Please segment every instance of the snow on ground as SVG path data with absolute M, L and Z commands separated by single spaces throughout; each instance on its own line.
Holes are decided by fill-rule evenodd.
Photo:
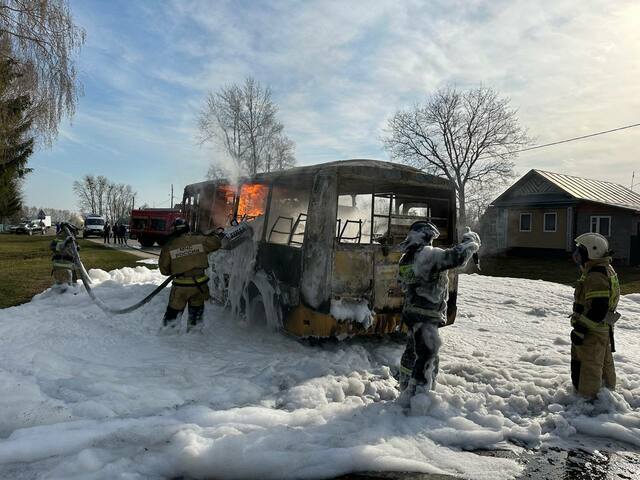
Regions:
M 618 391 L 602 391 L 596 403 L 587 403 L 573 395 L 569 377 L 569 312 L 573 297 L 570 287 L 539 281 L 463 275 L 461 281 L 457 324 L 442 330 L 441 371 L 436 391 L 416 398 L 409 416 L 394 402 L 397 384 L 389 369 L 397 369 L 403 345 L 390 340 L 354 340 L 312 348 L 286 336 L 239 324 L 225 311 L 208 304 L 204 334 L 158 335 L 169 289 L 137 312 L 109 318 L 93 305 L 84 291 L 53 296 L 49 291 L 35 297 L 30 303 L 0 311 L 0 478 L 84 479 L 193 477 L 205 478 L 326 478 L 354 471 L 409 471 L 447 473 L 468 478 L 489 479 L 514 478 L 523 468 L 515 460 L 480 456 L 467 450 L 550 446 L 604 448 L 613 444 L 618 451 L 640 452 L 640 324 L 640 295 L 623 296 L 617 340 Z M 109 303 L 128 305 L 148 294 L 163 278 L 158 271 L 136 266 L 110 272 L 91 270 L 96 294 Z

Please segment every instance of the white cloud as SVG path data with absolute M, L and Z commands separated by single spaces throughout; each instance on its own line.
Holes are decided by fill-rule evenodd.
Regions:
M 63 130 L 63 138 L 89 148 L 111 147 L 123 156 L 134 156 L 146 143 L 160 149 L 166 157 L 180 156 L 195 167 L 188 176 L 203 179 L 210 153 L 195 145 L 195 115 L 206 92 L 250 75 L 271 86 L 288 134 L 295 140 L 300 163 L 366 156 L 386 157 L 378 138 L 393 111 L 421 101 L 435 88 L 452 83 L 464 88 L 484 84 L 510 97 L 523 125 L 542 143 L 640 121 L 640 28 L 640 3 L 631 0 L 485 1 L 429 1 L 425 2 L 259 2 L 251 3 L 188 1 L 131 4 L 120 14 L 137 19 L 136 30 L 120 25 L 117 15 L 110 19 L 88 10 L 80 15 L 90 38 L 80 60 L 88 88 L 72 128 Z M 628 183 L 640 134 L 640 129 L 522 154 L 517 166 L 521 172 L 536 167 Z M 86 136 L 93 129 L 100 141 Z

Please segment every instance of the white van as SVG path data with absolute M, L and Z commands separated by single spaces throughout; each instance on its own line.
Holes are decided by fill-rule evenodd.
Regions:
M 84 223 L 83 238 L 86 238 L 90 236 L 96 236 L 100 237 L 104 236 L 104 229 L 106 221 L 105 216 L 99 215 L 90 214 L 84 217 Z

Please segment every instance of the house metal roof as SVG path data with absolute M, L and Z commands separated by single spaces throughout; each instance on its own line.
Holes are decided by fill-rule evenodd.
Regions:
M 608 205 L 633 210 L 640 211 L 640 195 L 621 185 L 606 181 L 589 179 L 535 169 L 533 171 L 552 183 L 573 197 L 579 199 Z

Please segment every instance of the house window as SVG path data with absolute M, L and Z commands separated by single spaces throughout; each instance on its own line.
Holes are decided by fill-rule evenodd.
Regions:
M 520 232 L 531 232 L 532 222 L 532 214 L 530 213 L 521 213 L 520 216 Z
M 557 213 L 553 212 L 554 213 L 545 213 L 544 216 L 544 232 L 556 232 L 557 230 Z
M 591 216 L 591 232 L 595 233 L 599 233 L 608 238 L 611 234 L 611 216 Z

